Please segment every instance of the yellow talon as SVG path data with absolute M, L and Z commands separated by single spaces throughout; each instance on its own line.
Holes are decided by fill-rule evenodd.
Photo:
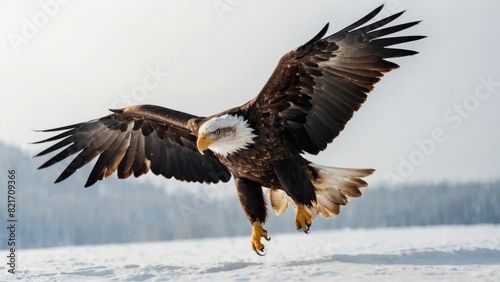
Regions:
M 252 231 L 251 240 L 252 248 L 257 254 L 261 256 L 265 255 L 264 249 L 265 247 L 260 241 L 261 237 L 268 241 L 272 238 L 268 237 L 267 231 L 263 229 L 261 223 L 257 221 L 253 223 L 252 227 Z
M 299 204 L 298 206 L 297 204 L 297 209 L 295 219 L 295 223 L 297 230 L 301 231 L 301 230 L 306 233 L 309 233 L 309 227 L 311 226 L 312 222 L 312 215 L 305 209 L 304 205 Z

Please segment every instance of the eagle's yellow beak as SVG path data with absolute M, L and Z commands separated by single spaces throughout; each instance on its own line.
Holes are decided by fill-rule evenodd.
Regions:
M 200 135 L 197 140 L 197 147 L 200 153 L 203 154 L 204 154 L 203 152 L 212 144 L 216 142 L 222 138 L 220 136 L 216 137 L 218 138 L 212 139 L 205 134 L 204 133 Z

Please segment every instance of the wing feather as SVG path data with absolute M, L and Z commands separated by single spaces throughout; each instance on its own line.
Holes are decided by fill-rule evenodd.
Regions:
M 398 65 L 385 59 L 415 55 L 416 51 L 386 47 L 422 39 L 425 36 L 404 36 L 384 37 L 411 27 L 419 23 L 417 21 L 386 27 L 405 12 L 400 12 L 368 24 L 382 9 L 382 5 L 361 19 L 333 34 L 323 38 L 327 30 L 328 24 L 312 39 L 305 44 L 286 54 L 282 57 L 270 78 L 257 97 L 242 107 L 265 122 L 273 124 L 283 130 L 287 139 L 298 151 L 316 154 L 323 150 L 342 131 L 346 124 L 365 101 L 368 94 L 385 73 L 399 67 Z
M 120 132 L 115 134 L 104 143 L 103 146 L 98 149 L 97 152 L 101 152 L 97 161 L 92 170 L 84 187 L 88 187 L 92 185 L 99 180 L 103 180 L 110 175 L 116 170 L 119 163 L 123 157 L 124 151 L 119 149 L 123 141 L 127 141 L 127 146 L 128 144 L 127 135 L 129 135 L 129 132 Z
M 120 110 L 111 110 L 115 113 L 102 118 L 58 128 L 41 131 L 48 132 L 64 131 L 56 135 L 35 143 L 39 143 L 58 141 L 58 142 L 37 154 L 36 157 L 56 152 L 54 156 L 40 166 L 39 170 L 55 164 L 73 155 L 77 154 L 55 181 L 57 183 L 66 179 L 82 167 L 97 157 L 96 161 L 85 184 L 88 187 L 116 172 L 119 178 L 127 178 L 132 175 L 137 177 L 146 173 L 150 170 L 155 174 L 184 181 L 214 183 L 221 181 L 227 182 L 230 178 L 230 174 L 224 165 L 210 152 L 201 155 L 197 150 L 195 133 L 197 129 L 196 122 L 203 118 L 161 107 L 146 105 L 125 108 Z
M 123 157 L 118 167 L 118 171 L 117 173 L 119 178 L 128 178 L 133 172 L 133 166 L 136 154 L 136 152 L 138 148 L 138 137 L 137 130 L 135 131 L 131 131 L 130 139 L 128 147 L 125 152 Z

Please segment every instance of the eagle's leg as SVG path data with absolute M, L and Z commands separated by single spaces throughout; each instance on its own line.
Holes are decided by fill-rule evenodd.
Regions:
M 312 224 L 312 215 L 306 210 L 304 205 L 300 204 L 297 204 L 297 207 L 295 219 L 295 223 L 297 230 L 301 231 L 301 230 L 306 233 L 309 233 L 309 229 Z
M 308 174 L 297 160 L 291 159 L 285 159 L 275 164 L 274 170 L 284 190 L 292 199 L 295 203 L 297 207 L 295 219 L 295 225 L 298 230 L 308 233 L 311 225 L 313 217 L 306 209 L 306 207 L 312 207 L 314 202 L 316 202 L 316 196 L 315 189 Z
M 267 216 L 267 211 L 263 193 L 261 185 L 259 183 L 243 178 L 236 177 L 235 181 L 239 199 L 242 207 L 247 217 L 252 225 L 251 245 L 253 250 L 259 255 L 265 255 L 264 251 L 265 247 L 261 242 L 261 237 L 268 241 L 271 239 L 268 235 L 266 229 L 265 231 L 261 225 L 265 223 Z
M 261 224 L 259 221 L 255 221 L 252 225 L 251 244 L 252 248 L 258 255 L 262 256 L 266 254 L 265 251 L 265 246 L 260 242 L 261 238 L 263 238 L 268 241 L 272 240 L 271 239 L 268 235 L 267 231 L 263 229 Z

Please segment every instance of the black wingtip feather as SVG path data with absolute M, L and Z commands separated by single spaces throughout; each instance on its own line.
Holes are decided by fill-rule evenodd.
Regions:
M 325 35 L 328 30 L 329 26 L 329 25 L 328 21 L 325 26 L 321 29 L 321 31 L 305 44 L 303 45 L 308 45 L 313 43 L 321 39 Z
M 74 124 L 66 126 L 56 128 L 41 130 L 33 130 L 36 132 L 51 132 L 60 131 L 64 130 L 73 129 L 81 125 L 83 123 L 77 123 L 75 124 Z
M 352 24 L 346 27 L 333 35 L 331 36 L 333 36 L 347 32 L 359 27 L 366 23 L 372 19 L 383 9 L 384 5 L 385 4 L 382 4 L 371 12 L 359 20 Z
M 409 28 L 421 22 L 422 21 L 415 21 L 413 22 L 412 22 L 401 24 L 372 31 L 367 34 L 371 39 L 374 39 L 398 32 Z
M 402 49 L 398 49 L 386 48 L 382 50 L 378 53 L 384 58 L 396 58 L 400 57 L 411 56 L 419 53 L 417 51 Z
M 84 186 L 84 188 L 88 188 L 93 185 L 96 181 L 92 181 L 88 180 Z
M 329 24 L 328 22 L 321 30 L 318 34 L 317 34 L 311 39 L 307 42 L 298 48 L 297 51 L 298 53 L 303 52 L 307 50 L 312 46 L 318 41 L 321 40 L 328 30 Z
M 376 30 L 388 24 L 396 19 L 402 15 L 405 11 L 402 11 L 377 21 L 373 23 L 368 25 L 352 31 L 354 33 L 359 33 L 364 34 L 374 30 Z
M 67 178 L 68 177 L 64 177 L 63 175 L 64 171 L 54 182 L 54 184 L 60 183 L 61 182 Z
M 378 46 L 385 47 L 400 44 L 419 40 L 423 38 L 422 36 L 404 36 L 400 37 L 394 37 L 384 38 L 373 40 L 373 43 L 376 43 Z

